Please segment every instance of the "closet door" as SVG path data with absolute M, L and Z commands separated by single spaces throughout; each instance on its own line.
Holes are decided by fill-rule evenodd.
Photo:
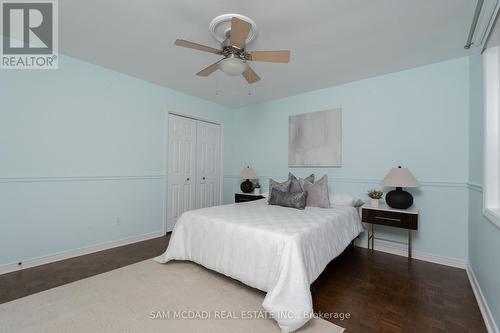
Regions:
M 221 168 L 221 130 L 220 125 L 201 121 L 197 121 L 197 173 L 198 177 L 197 184 L 197 207 L 201 208 L 213 206 L 221 204 L 221 190 L 220 186 Z
M 168 134 L 167 161 L 168 165 L 167 178 L 167 231 L 171 231 L 177 220 L 183 212 L 196 208 L 196 186 L 197 182 L 196 167 L 196 159 L 197 149 L 196 145 L 197 125 L 197 121 L 189 118 L 169 114 L 168 127 Z

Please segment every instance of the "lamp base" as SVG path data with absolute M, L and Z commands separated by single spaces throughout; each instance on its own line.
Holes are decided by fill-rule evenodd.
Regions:
M 252 183 L 249 179 L 246 179 L 245 181 L 241 183 L 240 188 L 243 193 L 251 193 L 254 189 L 254 187 Z
M 391 191 L 386 194 L 385 200 L 388 205 L 392 208 L 399 209 L 406 209 L 412 206 L 413 204 L 413 199 L 412 195 L 408 192 L 403 190 L 401 187 L 397 187 L 396 189 Z

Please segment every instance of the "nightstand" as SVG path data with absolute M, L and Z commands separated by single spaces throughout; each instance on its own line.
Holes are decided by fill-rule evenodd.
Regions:
M 252 201 L 261 199 L 265 198 L 265 197 L 259 194 L 245 193 L 235 193 L 235 203 L 238 203 Z
M 418 209 L 413 208 L 405 209 L 406 210 L 389 208 L 386 204 L 381 204 L 379 208 L 373 207 L 369 204 L 365 204 L 362 208 L 362 222 L 367 223 L 368 225 L 368 249 L 370 249 L 370 241 L 371 243 L 371 250 L 374 250 L 374 239 L 377 239 L 407 245 L 408 249 L 408 259 L 411 260 L 412 254 L 412 231 L 418 229 Z M 381 225 L 407 229 L 408 231 L 408 241 L 407 243 L 374 237 L 374 225 Z

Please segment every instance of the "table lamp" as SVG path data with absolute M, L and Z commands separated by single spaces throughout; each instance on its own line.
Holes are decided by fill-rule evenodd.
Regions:
M 400 209 L 407 209 L 413 205 L 413 199 L 412 195 L 408 192 L 403 190 L 404 187 L 418 187 L 419 183 L 413 175 L 409 170 L 409 169 L 399 166 L 396 168 L 392 168 L 382 181 L 381 185 L 388 187 L 396 187 L 396 189 L 391 191 L 386 194 L 385 200 L 388 205 L 393 208 Z
M 250 179 L 256 179 L 257 177 L 254 170 L 248 166 L 247 167 L 243 169 L 240 175 L 240 179 L 245 179 L 245 181 L 241 183 L 240 188 L 243 193 L 251 193 L 254 189 L 254 187 Z

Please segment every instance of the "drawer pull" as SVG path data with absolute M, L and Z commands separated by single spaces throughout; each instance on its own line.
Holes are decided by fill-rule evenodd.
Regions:
M 397 222 L 401 222 L 401 219 L 392 218 L 384 217 L 375 216 L 374 218 L 376 219 L 383 220 L 393 221 Z

